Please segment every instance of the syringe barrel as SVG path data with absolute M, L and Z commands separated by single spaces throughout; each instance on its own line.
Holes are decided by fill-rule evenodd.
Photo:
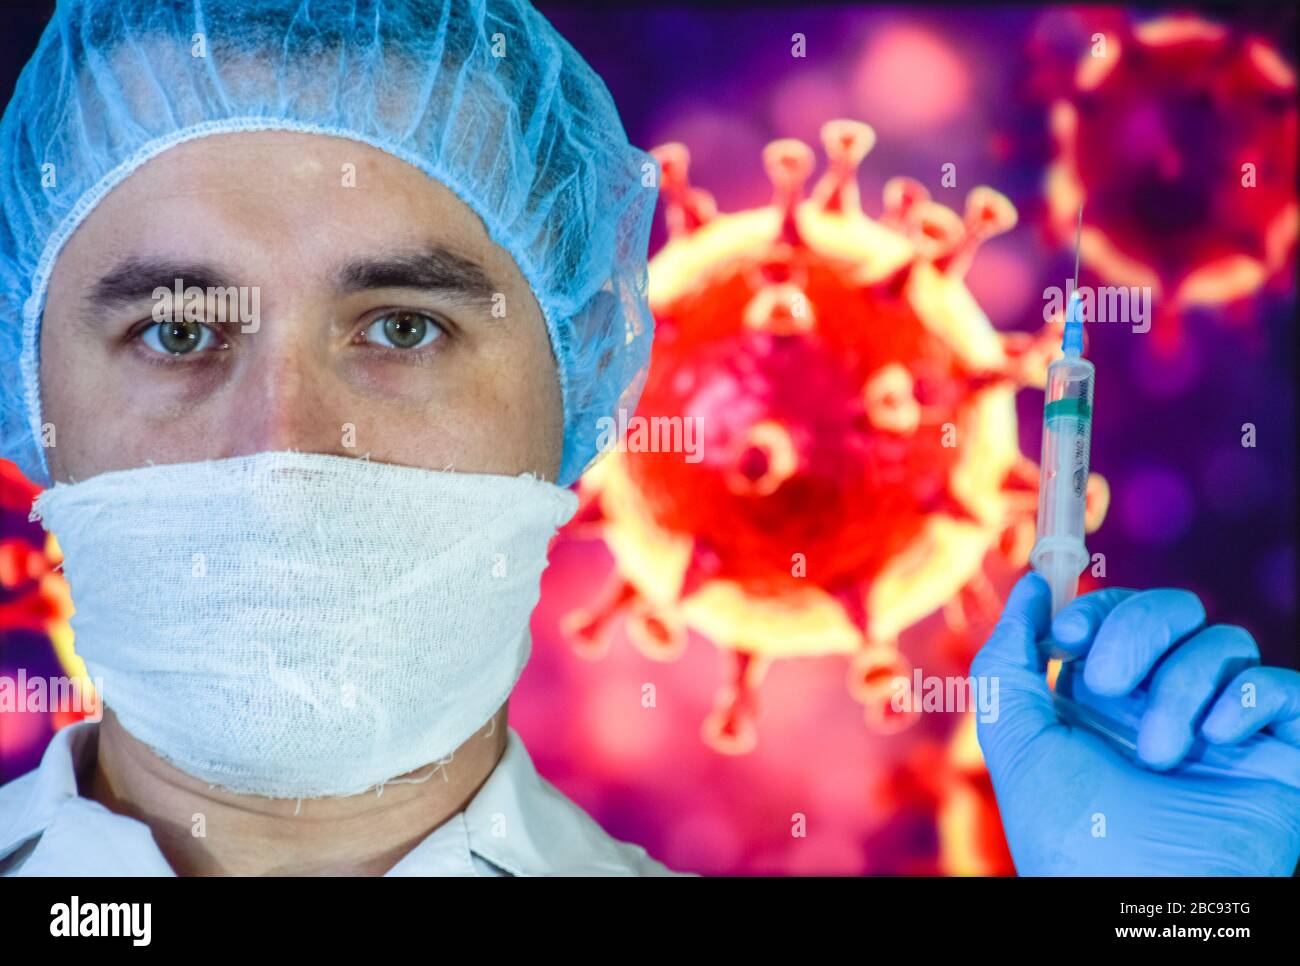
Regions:
M 1087 484 L 1089 473 L 1091 420 L 1095 369 L 1089 361 L 1077 356 L 1067 356 L 1049 365 L 1046 390 L 1037 523 L 1037 539 L 1030 558 L 1033 568 L 1047 579 L 1053 590 L 1053 615 L 1076 595 L 1078 578 L 1088 560 L 1084 537 Z

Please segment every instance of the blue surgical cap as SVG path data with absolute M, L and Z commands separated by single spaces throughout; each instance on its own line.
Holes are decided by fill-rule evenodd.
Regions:
M 660 172 L 651 155 L 629 144 L 608 89 L 576 51 L 524 0 L 72 0 L 60 3 L 19 81 L 0 125 L 0 451 L 42 486 L 51 482 L 42 445 L 39 376 L 39 330 L 50 272 L 66 240 L 106 194 L 144 162 L 179 143 L 217 133 L 276 129 L 321 134 L 367 143 L 409 163 L 448 187 L 481 218 L 491 239 L 511 254 L 542 308 L 558 369 L 566 429 L 559 483 L 568 486 L 594 460 L 605 419 L 636 406 L 647 368 L 654 323 L 648 307 L 646 255 Z

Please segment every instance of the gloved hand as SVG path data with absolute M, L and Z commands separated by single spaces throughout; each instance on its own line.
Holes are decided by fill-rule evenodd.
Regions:
M 998 719 L 978 722 L 978 737 L 992 780 L 1013 859 L 1021 875 L 1291 875 L 1300 856 L 1300 790 L 1279 782 L 1232 775 L 1200 775 L 1180 766 L 1195 738 L 1231 746 L 1260 731 L 1300 747 L 1300 672 L 1261 665 L 1254 639 L 1240 627 L 1207 624 L 1200 599 L 1188 591 L 1109 589 L 1079 597 L 1051 620 L 1051 595 L 1046 581 L 1031 571 L 1015 585 L 998 626 L 976 656 L 970 673 L 998 679 Z M 1058 717 L 1045 677 L 1047 655 L 1039 642 L 1050 637 L 1061 650 L 1078 656 L 1086 689 L 1101 695 L 1129 694 L 1145 683 L 1145 704 L 1138 735 L 1138 756 L 1148 767 L 1131 761 L 1090 730 L 1066 725 Z M 1242 684 L 1256 685 L 1256 707 L 1243 707 Z

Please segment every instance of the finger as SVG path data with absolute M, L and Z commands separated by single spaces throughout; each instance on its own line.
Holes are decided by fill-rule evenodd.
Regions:
M 1137 751 L 1140 758 L 1154 769 L 1168 769 L 1179 763 L 1189 752 L 1195 740 L 1195 731 L 1203 710 L 1211 704 L 1222 686 L 1248 667 L 1259 664 L 1260 654 L 1254 638 L 1241 627 L 1227 625 L 1214 625 L 1195 634 L 1173 650 L 1152 676 L 1148 701 L 1138 729 Z
M 1140 683 L 1159 659 L 1174 645 L 1204 626 L 1206 617 L 1204 607 L 1196 595 L 1181 589 L 1161 589 L 1137 593 L 1118 604 L 1104 620 L 1095 637 L 1085 662 L 1084 680 L 1088 687 L 1100 695 L 1115 696 L 1129 693 Z
M 1300 671 L 1270 666 L 1257 666 L 1242 671 L 1236 675 L 1215 701 L 1200 730 L 1207 740 L 1216 744 L 1237 744 L 1266 727 L 1273 735 L 1290 744 L 1300 746 Z
M 1050 587 L 1040 575 L 1031 571 L 1019 579 L 1012 589 L 1002 614 L 991 635 L 976 656 L 975 661 L 1005 669 L 1013 669 L 1040 676 L 1045 673 L 1046 666 L 1045 659 L 1037 645 L 1038 639 L 1046 634 L 1050 625 L 1051 594 Z
M 1100 626 L 1117 605 L 1138 592 L 1127 588 L 1107 588 L 1077 598 L 1061 609 L 1052 621 L 1051 632 L 1054 641 L 1069 657 L 1080 657 L 1087 653 Z
M 1013 588 L 999 622 L 972 662 L 971 672 L 974 677 L 988 681 L 989 691 L 996 695 L 994 717 L 978 716 L 977 730 L 980 744 L 991 767 L 1022 749 L 1045 729 L 1059 724 L 1045 677 L 1046 662 L 1037 642 L 1050 629 L 1051 589 L 1041 575 L 1031 572 L 1020 579 Z

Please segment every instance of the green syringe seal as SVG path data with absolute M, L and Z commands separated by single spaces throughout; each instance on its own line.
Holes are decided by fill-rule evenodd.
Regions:
M 1046 405 L 1043 418 L 1048 421 L 1061 417 L 1072 417 L 1091 420 L 1091 406 L 1082 398 L 1074 397 L 1056 400 Z

